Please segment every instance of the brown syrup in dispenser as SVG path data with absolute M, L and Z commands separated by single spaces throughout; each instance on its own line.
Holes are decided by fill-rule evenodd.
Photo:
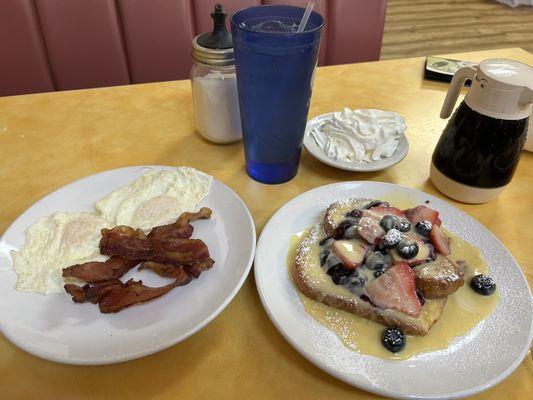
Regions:
M 527 134 L 528 118 L 514 120 L 496 119 L 474 111 L 463 102 L 455 112 L 449 121 L 437 145 L 432 158 L 433 164 L 442 173 L 458 182 L 468 185 L 487 188 L 504 186 L 510 182 L 517 167 Z

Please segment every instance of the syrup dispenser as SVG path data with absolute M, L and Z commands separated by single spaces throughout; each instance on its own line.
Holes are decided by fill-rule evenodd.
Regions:
M 495 199 L 510 182 L 518 164 L 523 149 L 528 127 L 528 119 L 532 112 L 533 94 L 533 68 L 520 62 L 503 59 L 489 59 L 481 62 L 478 66 L 461 68 L 455 73 L 447 93 L 441 112 L 440 117 L 444 119 L 449 117 L 464 83 L 469 78 L 472 82 L 470 90 L 448 122 L 433 153 L 430 174 L 431 180 L 438 189 L 449 197 L 468 203 L 482 203 Z

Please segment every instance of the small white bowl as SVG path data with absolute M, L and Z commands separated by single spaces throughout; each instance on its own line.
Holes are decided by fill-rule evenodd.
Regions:
M 307 151 L 320 161 L 331 166 L 341 169 L 351 171 L 366 172 L 382 170 L 390 167 L 398 163 L 407 155 L 409 148 L 408 140 L 405 135 L 401 135 L 397 148 L 391 157 L 381 159 L 376 161 L 367 162 L 336 160 L 328 157 L 316 143 L 311 134 L 312 130 L 324 122 L 333 118 L 333 113 L 327 113 L 318 116 L 308 121 L 307 124 L 303 144 Z

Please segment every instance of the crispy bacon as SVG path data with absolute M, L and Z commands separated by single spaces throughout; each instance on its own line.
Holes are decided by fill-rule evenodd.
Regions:
M 148 239 L 138 237 L 138 232 L 129 227 L 125 226 L 118 226 L 111 229 L 107 229 L 105 228 L 101 230 L 102 237 L 100 243 L 100 253 L 106 255 L 112 255 L 134 260 L 144 260 L 153 254 L 153 247 L 151 243 Z
M 151 257 L 147 257 L 146 260 L 177 265 L 191 265 L 200 260 L 208 259 L 210 256 L 207 246 L 201 239 L 182 239 L 175 238 L 162 241 L 152 241 L 154 252 Z
M 100 243 L 100 250 L 101 254 L 121 257 L 133 260 L 147 260 L 161 263 L 190 265 L 199 259 L 205 259 L 209 257 L 209 251 L 205 243 L 199 239 L 192 239 L 170 238 L 162 240 L 148 239 L 142 239 L 128 235 L 123 233 L 123 227 L 108 229 L 102 229 L 102 237 Z
M 114 256 L 103 262 L 99 262 L 95 261 L 71 266 L 63 269 L 62 276 L 77 278 L 89 283 L 93 283 L 100 282 L 114 278 L 119 278 L 139 263 L 137 260 L 130 260 L 123 258 Z
M 173 278 L 178 278 L 182 276 L 186 276 L 189 280 L 193 280 L 192 279 L 191 275 L 187 273 L 183 266 L 167 264 L 158 263 L 151 261 L 147 261 L 142 263 L 138 270 L 144 270 L 148 269 L 151 270 L 160 276 L 164 277 Z
M 90 286 L 87 284 L 82 287 L 74 284 L 66 284 L 65 283 L 64 288 L 67 293 L 72 296 L 72 300 L 76 303 L 82 303 L 86 301 L 86 291 Z
M 104 296 L 109 292 L 114 289 L 120 289 L 125 284 L 118 279 L 110 279 L 110 280 L 98 283 L 92 286 L 87 284 L 82 287 L 74 284 L 66 284 L 64 287 L 65 291 L 72 296 L 73 301 L 77 303 L 90 302 L 95 304 Z
M 214 262 L 211 258 L 207 258 L 207 259 L 196 262 L 196 263 L 189 266 L 185 266 L 186 271 L 190 274 L 195 278 L 198 278 L 201 273 L 201 272 L 205 271 L 209 269 L 213 266 Z
M 211 215 L 211 210 L 203 207 L 198 213 L 183 213 L 175 223 L 155 228 L 146 236 L 142 230 L 136 230 L 127 226 L 121 226 L 101 230 L 100 253 L 111 256 L 106 262 L 92 262 L 71 266 L 63 270 L 63 277 L 76 277 L 89 283 L 83 286 L 68 283 L 64 287 L 66 292 L 72 296 L 72 300 L 77 303 L 90 302 L 98 305 L 101 313 L 112 313 L 135 304 L 151 300 L 163 295 L 175 287 L 185 285 L 215 264 L 210 255 L 207 246 L 202 240 L 189 238 L 194 230 L 190 222 L 200 219 L 208 219 Z M 175 278 L 174 283 L 155 288 L 143 285 L 141 281 L 131 279 L 124 283 L 117 279 L 139 262 L 144 262 L 139 269 L 150 269 L 162 276 Z
M 198 278 L 202 272 L 212 267 L 215 261 L 210 258 L 203 260 L 199 261 L 191 265 L 185 266 L 168 264 L 158 263 L 151 261 L 147 261 L 142 264 L 139 268 L 139 270 L 149 269 L 153 271 L 159 275 L 163 277 L 168 277 L 173 278 L 180 275 L 182 270 L 185 274 L 186 273 L 195 278 Z
M 190 282 L 191 278 L 187 275 L 178 277 L 173 283 L 160 287 L 154 288 L 143 285 L 141 281 L 136 281 L 131 279 L 124 283 L 117 279 L 113 279 L 108 281 L 98 283 L 92 286 L 87 284 L 82 287 L 72 284 L 65 285 L 65 290 L 71 295 L 74 302 L 80 303 L 88 301 L 94 303 L 98 303 L 101 313 L 114 313 L 135 304 L 148 301 L 159 297 L 167 293 L 175 287 L 184 285 Z
M 142 281 L 135 281 L 131 278 L 120 288 L 113 289 L 108 292 L 102 297 L 98 301 L 99 308 L 102 313 L 111 313 L 116 312 L 135 304 L 148 301 L 159 297 L 167 293 L 174 288 L 179 285 L 178 281 L 172 283 L 167 285 L 155 288 L 149 287 L 142 284 Z
M 172 238 L 181 238 L 186 239 L 190 238 L 193 232 L 193 226 L 189 223 L 200 219 L 209 219 L 212 213 L 211 209 L 204 207 L 195 213 L 185 212 L 180 215 L 176 222 L 174 223 L 153 228 L 151 232 L 147 235 L 149 239 L 160 240 Z

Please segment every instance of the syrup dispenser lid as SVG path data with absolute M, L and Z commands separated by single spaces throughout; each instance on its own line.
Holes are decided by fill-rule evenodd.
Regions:
M 471 88 L 465 99 L 466 104 L 472 109 L 482 114 L 497 119 L 516 120 L 526 118 L 532 113 L 533 93 L 533 68 L 520 62 L 506 59 L 488 59 L 480 63 L 473 78 Z
M 451 114 L 464 83 L 469 78 L 472 82 L 471 87 L 464 100 L 467 105 L 473 110 L 487 116 L 498 119 L 515 120 L 526 118 L 532 113 L 533 103 L 533 68 L 525 64 L 513 60 L 503 59 L 490 59 L 482 61 L 478 66 L 471 66 L 460 68 L 454 75 L 441 110 L 440 118 L 448 118 Z
M 501 89 L 514 90 L 522 90 L 527 87 L 533 87 L 533 68 L 527 65 L 517 61 L 505 59 L 490 59 L 480 62 L 477 74 L 478 80 L 485 79 L 489 86 Z

